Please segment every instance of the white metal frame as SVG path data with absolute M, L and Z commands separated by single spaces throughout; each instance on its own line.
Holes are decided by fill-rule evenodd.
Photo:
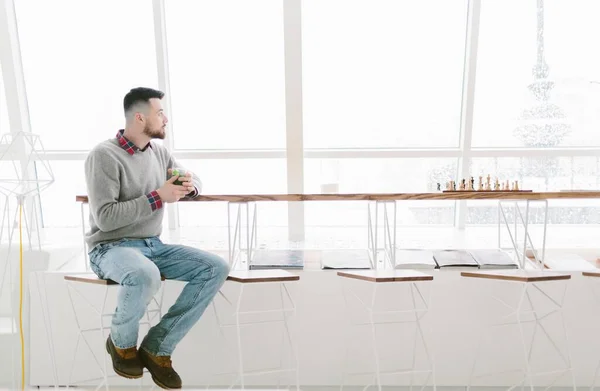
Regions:
M 108 319 L 109 323 L 114 315 L 113 311 L 107 312 L 106 306 L 109 289 L 114 289 L 120 287 L 120 285 L 106 285 L 93 287 L 100 290 L 103 298 L 100 308 L 97 308 L 81 291 L 77 286 L 84 285 L 90 286 L 94 284 L 67 280 L 66 282 L 69 298 L 73 311 L 78 333 L 77 339 L 73 355 L 71 368 L 69 372 L 69 377 L 67 381 L 67 387 L 73 385 L 72 381 L 73 371 L 77 358 L 78 348 L 82 339 L 92 355 L 101 375 L 99 378 L 87 379 L 81 383 L 97 380 L 101 380 L 100 384 L 97 385 L 96 390 L 100 389 L 103 385 L 108 391 L 108 377 L 116 376 L 118 375 L 109 375 L 109 371 L 112 367 L 107 364 L 108 359 L 106 352 L 102 350 L 100 359 L 94 354 L 93 343 L 87 338 L 88 333 L 95 335 L 96 331 L 100 333 L 100 341 L 104 342 L 109 335 L 105 332 L 110 332 L 110 325 L 105 325 L 105 319 Z M 164 295 L 164 282 L 162 282 L 160 290 L 152 299 L 146 311 L 144 320 L 140 321 L 140 325 L 147 325 L 149 329 L 155 320 L 156 324 L 162 319 L 162 306 Z M 97 327 L 82 328 L 82 319 L 79 318 L 74 299 L 76 296 L 80 298 L 82 302 L 92 309 L 97 317 Z M 57 365 L 53 362 L 55 369 Z
M 293 373 L 295 381 L 295 390 L 300 390 L 298 349 L 292 332 L 291 333 L 288 317 L 296 318 L 296 306 L 287 286 L 291 282 L 273 281 L 266 281 L 262 282 L 256 282 L 238 283 L 240 289 L 234 305 L 224 294 L 220 295 L 226 300 L 230 307 L 235 307 L 232 315 L 235 319 L 234 324 L 227 324 L 222 322 L 217 310 L 215 303 L 213 301 L 213 308 L 220 336 L 227 345 L 231 344 L 224 335 L 224 329 L 231 327 L 236 328 L 236 347 L 238 368 L 238 372 L 235 373 L 236 379 L 230 384 L 229 389 L 231 389 L 237 384 L 244 390 L 246 386 L 246 377 L 251 376 L 280 373 Z M 284 344 L 282 340 L 280 351 L 280 367 L 249 371 L 244 370 L 244 352 L 242 340 L 242 326 L 255 325 L 263 325 L 269 323 L 282 323 L 284 327 L 284 332 L 282 338 L 287 339 L 287 345 L 291 352 L 293 362 L 291 366 L 287 367 L 283 367 L 283 352 Z M 279 284 L 280 301 L 281 307 L 277 309 L 272 309 L 248 311 L 240 311 L 241 305 L 243 299 L 244 289 L 246 285 L 257 286 L 271 285 L 273 284 Z M 272 313 L 281 313 L 281 319 L 245 321 L 240 319 L 245 315 L 269 314 Z M 214 373 L 215 376 L 229 375 L 231 373 Z M 289 389 L 292 384 L 288 384 Z
M 435 362 L 433 352 L 428 346 L 421 322 L 422 318 L 428 313 L 431 303 L 431 288 L 426 296 L 421 292 L 420 285 L 430 283 L 432 281 L 408 282 L 403 281 L 382 283 L 342 278 L 343 296 L 350 326 L 369 326 L 371 333 L 372 341 L 373 357 L 375 364 L 375 373 L 371 372 L 351 373 L 347 372 L 349 344 L 345 342 L 345 351 L 340 390 L 345 387 L 347 376 L 374 375 L 375 384 L 365 385 L 364 390 L 368 389 L 372 385 L 376 385 L 379 391 L 383 390 L 381 375 L 388 375 L 411 374 L 410 390 L 413 386 L 413 378 L 415 374 L 428 374 L 421 391 L 425 388 L 431 378 L 433 390 L 436 391 L 435 370 Z M 384 372 L 380 370 L 380 360 L 377 345 L 376 325 L 402 324 L 403 323 L 416 323 L 413 348 L 412 367 Z M 375 306 L 377 298 L 377 289 L 380 284 L 399 284 L 404 285 L 409 284 L 412 304 L 412 308 L 405 310 L 386 310 L 376 311 Z M 367 323 L 351 323 L 350 316 L 349 297 L 353 297 L 368 313 L 369 319 Z M 353 284 L 367 284 L 372 286 L 371 303 L 363 301 L 348 285 Z M 420 339 L 421 344 L 430 368 L 425 370 L 415 370 L 417 350 L 417 343 Z M 414 315 L 414 320 L 391 320 L 384 315 L 397 315 L 400 314 Z M 382 315 L 383 320 L 377 319 L 377 315 Z M 420 304 L 424 307 L 419 308 Z
M 525 268 L 527 260 L 527 251 L 531 250 L 534 260 L 534 264 L 541 269 L 544 269 L 545 252 L 546 244 L 546 236 L 548 220 L 548 200 L 535 200 L 513 201 L 508 201 L 500 200 L 498 203 L 498 248 L 505 250 L 514 250 L 521 269 Z M 529 229 L 530 224 L 529 219 L 530 206 L 537 203 L 541 203 L 544 217 L 542 238 L 539 248 L 536 248 Z M 504 227 L 509 236 L 512 246 L 508 248 L 502 248 L 502 233 Z M 507 207 L 503 205 L 512 205 L 514 213 L 514 220 L 511 225 L 507 216 Z M 522 224 L 523 230 L 522 242 L 519 241 L 519 237 L 518 230 L 519 224 Z M 524 216 L 521 211 L 520 203 L 525 205 L 525 209 Z
M 232 270 L 249 270 L 254 251 L 258 245 L 257 238 L 257 206 L 256 202 L 243 202 L 227 202 L 227 209 L 228 239 L 228 250 L 229 258 L 228 260 Z M 232 228 L 232 215 L 235 215 L 235 221 L 233 229 Z
M 371 263 L 372 269 L 394 269 L 396 260 L 396 248 L 397 206 L 396 201 L 368 201 L 368 220 L 367 224 L 368 242 L 368 251 Z M 383 233 L 380 228 L 381 217 L 383 221 Z M 383 247 L 380 243 L 383 237 Z M 380 211 L 383 211 L 382 215 L 380 218 Z
M 503 317 L 500 322 L 488 324 L 481 328 L 475 355 L 469 378 L 467 390 L 470 390 L 474 379 L 488 376 L 499 373 L 488 373 L 475 375 L 478 361 L 479 362 L 484 338 L 489 330 L 496 327 L 511 326 L 518 326 L 520 333 L 520 338 L 523 350 L 523 380 L 509 389 L 515 388 L 519 385 L 524 388 L 528 380 L 530 391 L 534 390 L 533 378 L 537 376 L 554 374 L 563 375 L 570 371 L 573 390 L 576 390 L 574 374 L 569 346 L 569 340 L 562 310 L 568 286 L 568 280 L 564 281 L 526 282 L 519 282 L 509 281 L 508 284 L 516 285 L 520 291 L 519 298 L 516 305 L 507 302 L 498 296 L 492 294 L 492 298 L 511 311 Z M 531 369 L 531 359 L 534 348 L 535 337 L 539 327 L 565 365 L 564 369 L 539 373 L 533 373 Z M 560 317 L 562 330 L 565 343 L 564 355 L 554 337 L 547 330 L 541 322 L 556 313 Z M 531 291 L 537 291 L 544 300 L 546 305 L 550 305 L 553 309 L 543 314 L 537 309 L 531 297 Z M 564 289 L 559 301 L 553 298 L 543 289 L 560 283 L 564 283 Z M 523 324 L 534 322 L 534 331 L 530 341 L 526 341 L 523 329 Z M 533 320 L 523 319 L 527 315 L 533 315 Z M 546 389 L 550 388 L 559 378 L 555 378 L 553 383 L 549 384 Z M 526 310 L 527 302 L 531 310 Z M 513 370 L 509 373 L 518 372 Z
M 86 203 L 81 202 L 80 208 L 81 210 L 81 220 L 82 236 L 83 244 L 84 266 L 84 270 L 89 271 L 91 271 L 89 256 L 88 251 L 88 247 L 85 237 L 86 239 L 86 226 L 85 222 L 86 218 L 85 209 Z
M 475 89 L 477 62 L 479 27 L 481 4 L 479 0 L 469 2 L 468 6 L 467 23 L 467 31 L 465 39 L 465 53 L 463 77 L 463 84 L 460 127 L 460 142 L 462 157 L 459 161 L 458 171 L 460 174 L 460 178 L 469 178 L 471 174 L 469 172 L 471 160 L 469 154 L 471 150 L 473 126 L 473 111 L 475 99 Z M 455 212 L 455 225 L 460 228 L 464 228 L 466 224 L 467 206 L 467 201 L 463 200 L 455 203 L 456 207 Z
M 227 202 L 228 257 L 232 270 L 249 270 L 255 250 L 258 246 L 258 208 L 256 202 L 240 201 Z M 396 201 L 368 201 L 367 206 L 367 217 L 368 253 L 372 269 L 379 269 L 394 268 L 395 264 L 396 245 L 397 207 Z
M 286 128 L 286 139 L 287 189 L 288 193 L 304 193 L 304 149 L 302 75 L 302 41 L 301 0 L 283 0 L 284 39 L 285 92 Z M 304 204 L 300 202 L 289 202 L 288 207 L 288 236 L 291 241 L 304 241 Z

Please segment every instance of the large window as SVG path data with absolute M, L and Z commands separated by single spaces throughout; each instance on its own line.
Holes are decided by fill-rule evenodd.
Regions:
M 475 158 L 472 162 L 472 172 L 478 173 L 484 177 L 490 174 L 493 182 L 496 176 L 500 182 L 518 180 L 520 187 L 537 191 L 591 190 L 600 188 L 600 157 L 594 156 L 564 157 L 527 157 L 510 158 Z M 564 199 L 566 200 L 553 200 L 549 205 L 548 222 L 552 224 L 600 224 L 600 203 L 598 199 L 582 200 Z M 496 223 L 498 219 L 497 201 L 469 201 L 467 223 L 482 224 Z M 531 218 L 533 223 L 542 223 L 543 215 L 539 209 L 537 213 L 532 214 Z
M 393 148 L 416 147 L 458 147 L 459 139 L 466 19 L 466 1 L 328 0 L 303 0 L 302 5 L 302 39 L 305 148 Z
M 181 165 L 197 174 L 203 182 L 203 193 L 208 194 L 279 194 L 286 193 L 286 167 L 284 159 L 193 159 L 178 161 Z M 227 225 L 227 212 L 225 203 L 216 202 L 196 204 L 179 203 L 179 210 L 180 226 L 195 226 L 214 227 Z M 272 203 L 258 203 L 260 218 L 258 222 L 262 225 L 287 225 L 286 203 L 282 202 Z
M 52 228 L 57 227 L 76 227 L 81 225 L 80 205 L 75 200 L 76 195 L 86 194 L 86 186 L 84 168 L 84 162 L 75 160 L 73 161 L 51 161 L 50 164 L 54 177 L 54 183 L 42 192 L 41 199 L 43 226 Z M 88 223 L 86 215 L 86 224 Z
M 426 192 L 436 190 L 436 183 L 456 179 L 464 162 L 472 174 L 519 181 L 522 188 L 538 191 L 599 188 L 600 164 L 595 152 L 579 152 L 580 147 L 600 147 L 600 52 L 594 49 L 600 32 L 598 0 L 512 0 L 471 2 L 467 0 L 302 0 L 300 12 L 285 0 L 167 0 L 158 3 L 146 0 L 83 2 L 79 0 L 15 1 L 20 48 L 1 49 L 21 53 L 27 98 L 8 97 L 10 103 L 26 101 L 33 132 L 39 134 L 53 162 L 57 182 L 43 195 L 43 215 L 46 226 L 75 225 L 80 217 L 72 196 L 84 191 L 82 160 L 62 160 L 74 156 L 63 152 L 87 151 L 123 126 L 122 98 L 131 87 L 141 86 L 158 87 L 158 80 L 164 80 L 170 95 L 170 127 L 176 155 L 187 157 L 181 162 L 202 176 L 205 193 L 286 193 L 299 178 L 287 178 L 287 165 L 304 165 L 304 193 Z M 476 224 L 493 224 L 497 218 L 496 202 L 435 202 L 398 202 L 398 224 L 448 225 L 458 221 Z M 304 225 L 316 233 L 318 227 L 365 226 L 365 203 L 306 202 Z M 550 204 L 550 223 L 600 223 L 600 201 L 560 200 Z M 183 204 L 178 208 L 181 226 L 222 227 L 226 224 L 225 203 Z M 259 224 L 281 227 L 301 221 L 288 221 L 288 203 L 259 203 Z M 271 150 L 286 150 L 286 134 L 301 131 L 306 154 L 273 155 Z M 302 80 L 302 108 L 286 98 L 286 67 L 287 52 L 289 80 Z M 0 134 L 9 131 L 6 103 L 0 83 Z M 302 114 L 302 123 L 286 123 L 286 111 Z M 473 108 L 463 97 L 473 92 L 464 88 L 474 88 Z M 285 26 L 293 39 L 284 39 L 284 22 L 303 24 Z M 295 40 L 296 27 L 301 29 L 301 40 Z M 477 63 L 474 70 L 463 65 Z M 166 40 L 154 41 L 165 33 Z
M 593 83 L 600 81 L 600 53 L 595 49 L 600 31 L 597 19 L 600 14 L 600 2 L 593 0 L 582 1 L 560 0 L 543 2 L 538 10 L 537 1 L 505 0 L 500 2 L 482 1 L 477 66 L 477 74 L 474 114 L 473 147 L 517 147 L 540 148 L 584 146 L 600 146 L 600 84 Z
M 332 192 L 347 193 L 367 193 L 434 192 L 438 182 L 443 183 L 450 177 L 455 177 L 457 170 L 457 159 L 437 159 L 418 158 L 396 159 L 358 159 L 307 159 L 305 167 L 305 192 L 310 193 Z M 311 226 L 333 225 L 337 226 L 354 225 L 364 226 L 366 219 L 366 203 L 322 203 L 310 203 L 306 204 L 306 225 Z M 454 201 L 403 201 L 398 203 L 398 216 L 400 224 L 452 224 L 454 217 Z
M 283 1 L 211 0 L 207 1 L 185 0 L 167 0 L 166 5 L 166 20 L 172 101 L 174 138 L 175 149 L 252 149 L 285 148 L 285 104 L 283 26 Z
M 122 100 L 126 92 L 131 88 L 139 86 L 157 87 L 157 77 L 152 2 L 144 0 L 106 0 L 94 2 L 75 0 L 34 0 L 15 2 L 19 35 L 31 122 L 32 132 L 41 135 L 45 148 L 51 150 L 88 150 L 100 141 L 112 137 L 124 124 Z
M 569 148 L 600 146 L 600 53 L 593 49 L 600 31 L 596 19 L 600 12 L 600 3 L 592 0 L 523 1 L 508 0 L 500 2 L 482 2 L 478 51 L 474 110 L 473 148 L 542 149 L 534 155 L 525 151 L 518 157 L 475 158 L 471 163 L 472 174 L 485 176 L 489 174 L 502 180 L 519 180 L 522 188 L 538 191 L 555 191 L 577 189 L 598 189 L 598 157 L 570 156 Z M 549 223 L 569 224 L 600 223 L 600 206 L 597 200 L 561 200 L 550 203 Z M 489 202 L 469 202 L 466 222 L 478 224 L 497 222 L 496 205 Z M 564 148 L 563 157 L 551 151 L 544 155 L 543 149 Z M 506 29 L 506 20 L 510 20 L 511 28 Z M 534 221 L 541 222 L 539 212 Z

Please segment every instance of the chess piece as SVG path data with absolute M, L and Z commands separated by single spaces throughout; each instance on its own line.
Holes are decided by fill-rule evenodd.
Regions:
M 469 184 L 469 190 L 475 190 L 475 181 L 473 176 L 471 176 Z
M 440 191 L 441 189 L 441 185 L 438 181 L 437 186 L 437 191 Z
M 478 189 L 479 191 L 483 191 L 484 190 L 483 181 L 483 177 L 481 176 L 479 176 L 479 182 Z
M 466 182 L 464 178 L 461 180 L 460 189 L 461 190 L 466 190 Z
M 500 189 L 500 184 L 498 178 L 496 177 L 494 186 L 494 190 L 499 191 Z
M 515 181 L 514 189 L 515 191 L 519 191 L 519 188 L 518 181 Z
M 451 190 L 450 182 L 448 181 L 447 180 L 445 188 L 447 191 L 450 190 Z
M 504 190 L 509 191 L 510 189 L 510 185 L 509 180 L 506 180 L 506 181 L 505 185 Z
M 491 190 L 491 178 L 489 174 L 488 174 L 486 178 L 486 190 Z

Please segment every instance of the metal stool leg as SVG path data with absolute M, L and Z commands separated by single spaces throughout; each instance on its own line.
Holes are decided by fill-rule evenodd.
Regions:
M 520 340 L 524 361 L 522 369 L 523 375 L 523 379 L 519 384 L 523 386 L 527 381 L 530 391 L 534 389 L 533 377 L 541 375 L 562 375 L 569 371 L 574 390 L 575 388 L 575 382 L 570 353 L 568 337 L 562 312 L 562 308 L 568 285 L 566 283 L 561 300 L 554 300 L 543 288 L 543 284 L 525 282 L 520 284 L 521 291 L 518 302 L 516 306 L 511 305 L 496 296 L 492 297 L 511 310 L 509 314 L 503 317 L 503 319 L 514 317 L 515 319 L 511 321 L 504 321 L 491 324 L 481 330 L 488 330 L 495 327 L 508 326 L 510 325 L 518 327 L 520 335 Z M 565 367 L 561 369 L 539 373 L 533 373 L 531 365 L 532 354 L 538 329 L 543 333 L 555 351 L 564 363 Z M 555 339 L 546 329 L 542 321 L 555 312 L 561 319 L 562 329 L 566 346 L 566 354 L 562 353 Z M 553 305 L 554 309 L 540 316 L 539 311 L 531 297 L 532 292 L 539 292 L 544 301 L 549 302 Z M 495 373 L 482 374 L 475 376 L 476 363 L 479 359 L 482 342 L 480 337 L 475 359 L 469 379 L 468 390 L 475 378 L 488 376 Z M 534 329 L 530 342 L 525 339 L 524 324 L 534 322 Z M 524 319 L 524 315 L 528 313 L 533 315 L 534 320 L 528 320 Z M 526 312 L 524 308 L 527 301 L 531 310 Z M 559 378 L 558 376 L 548 387 L 552 386 Z
M 80 343 L 83 340 L 91 354 L 101 374 L 102 377 L 84 380 L 86 381 L 101 380 L 100 384 L 96 387 L 96 391 L 103 386 L 108 391 L 108 373 L 109 367 L 107 362 L 109 359 L 106 354 L 102 349 L 102 364 L 96 355 L 86 335 L 91 332 L 99 332 L 103 344 L 107 337 L 105 330 L 110 330 L 110 326 L 105 326 L 105 318 L 112 319 L 114 312 L 106 312 L 109 285 L 102 286 L 103 293 L 103 297 L 100 309 L 97 309 L 76 287 L 77 282 L 67 281 L 67 289 L 75 320 L 78 332 L 78 335 L 73 355 L 71 367 L 67 384 L 67 388 L 71 386 L 73 382 L 73 373 L 77 359 L 77 355 Z M 78 313 L 75 307 L 74 293 L 78 296 L 95 312 L 98 317 L 98 327 L 86 328 L 82 327 Z M 155 309 L 148 308 L 144 315 L 146 320 L 140 322 L 140 325 L 147 324 L 150 328 L 155 317 L 159 322 L 162 317 L 162 305 L 164 294 L 164 284 L 162 284 L 159 298 L 153 297 L 150 305 L 156 305 Z M 140 387 L 143 383 L 143 376 L 140 380 Z
M 378 283 L 366 282 L 372 285 L 372 289 L 370 303 L 363 301 L 356 293 L 352 292 L 353 297 L 361 304 L 361 308 L 367 310 L 368 314 L 368 322 L 364 323 L 353 324 L 348 321 L 349 325 L 362 326 L 369 326 L 372 342 L 372 350 L 375 367 L 374 372 L 368 372 L 354 373 L 354 375 L 364 375 L 373 374 L 375 382 L 378 390 L 382 390 L 383 385 L 381 378 L 381 374 L 393 375 L 397 375 L 401 374 L 410 375 L 410 387 L 412 388 L 414 380 L 415 374 L 428 374 L 423 387 L 432 379 L 433 390 L 436 390 L 434 360 L 425 338 L 421 321 L 422 317 L 426 315 L 430 306 L 430 293 L 427 300 L 423 295 L 416 282 L 409 282 L 408 287 L 410 291 L 412 307 L 406 310 L 385 310 L 377 311 L 375 308 L 378 292 Z M 412 361 L 411 367 L 406 369 L 393 370 L 382 372 L 380 356 L 377 341 L 377 325 L 384 324 L 394 324 L 406 323 L 415 323 L 415 330 Z M 419 340 L 422 344 L 429 367 L 429 369 L 417 370 L 416 362 L 417 344 Z M 382 314 L 406 314 L 412 317 L 414 316 L 414 320 L 377 321 L 376 316 Z M 348 340 L 345 347 L 346 353 L 344 359 L 340 389 L 343 389 L 346 382 L 346 377 L 351 374 L 347 371 L 348 351 Z M 351 280 L 346 282 L 342 281 L 343 293 L 349 319 L 348 292 L 346 286 Z M 423 303 L 424 308 L 420 310 L 417 298 Z M 372 384 L 368 384 L 365 388 L 369 388 Z
M 216 316 L 217 326 L 219 327 L 221 336 L 224 337 L 222 330 L 226 327 L 234 327 L 236 332 L 237 372 L 235 372 L 236 378 L 229 388 L 233 388 L 235 384 L 239 383 L 241 389 L 245 389 L 246 385 L 246 378 L 250 375 L 254 375 L 280 373 L 294 372 L 295 376 L 296 390 L 300 390 L 299 381 L 299 362 L 297 350 L 290 328 L 288 316 L 296 314 L 296 308 L 285 282 L 279 282 L 280 308 L 270 310 L 242 311 L 241 306 L 245 290 L 244 283 L 241 283 L 233 315 L 234 319 L 233 324 L 226 324 L 222 323 L 213 302 L 213 307 Z M 263 324 L 266 323 L 283 323 L 283 331 L 282 338 L 289 346 L 294 364 L 291 368 L 283 368 L 283 344 L 280 350 L 279 367 L 253 371 L 249 372 L 245 370 L 244 361 L 244 345 L 242 339 L 242 326 L 256 324 Z M 241 319 L 244 314 L 251 314 L 256 315 L 262 313 L 281 313 L 283 319 L 277 320 L 249 321 L 245 322 Z M 276 282 L 262 282 L 260 283 L 252 283 L 252 285 L 273 284 Z M 286 308 L 285 302 L 286 296 L 292 308 Z M 221 293 L 221 294 L 231 306 L 233 304 Z M 221 373 L 218 375 L 224 375 L 228 373 Z
M 108 287 L 103 287 L 104 294 L 100 311 L 99 312 L 76 287 L 71 282 L 67 282 L 67 285 L 69 297 L 72 307 L 78 331 L 78 336 L 73 356 L 71 368 L 67 385 L 69 387 L 72 383 L 72 378 L 78 350 L 81 339 L 88 348 L 102 376 L 99 379 L 103 380 L 97 387 L 98 390 L 103 384 L 108 391 L 108 380 L 106 362 L 101 364 L 95 354 L 90 344 L 85 335 L 87 333 L 96 331 L 103 332 L 103 317 L 111 314 L 104 314 L 104 309 L 108 292 Z M 82 328 L 75 305 L 73 295 L 75 293 L 98 315 L 100 326 L 88 329 Z

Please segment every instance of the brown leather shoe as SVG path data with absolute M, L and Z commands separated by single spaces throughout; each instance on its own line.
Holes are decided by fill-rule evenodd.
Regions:
M 117 348 L 113 343 L 111 337 L 109 336 L 106 342 L 106 349 L 112 359 L 113 367 L 114 371 L 120 376 L 131 379 L 137 379 L 143 377 L 143 365 L 139 358 L 137 348 L 135 347 L 124 349 Z
M 182 382 L 180 377 L 172 367 L 171 356 L 156 356 L 151 354 L 142 347 L 139 351 L 139 356 L 142 363 L 148 370 L 152 376 L 153 381 L 160 387 L 164 389 L 177 389 L 182 388 Z

